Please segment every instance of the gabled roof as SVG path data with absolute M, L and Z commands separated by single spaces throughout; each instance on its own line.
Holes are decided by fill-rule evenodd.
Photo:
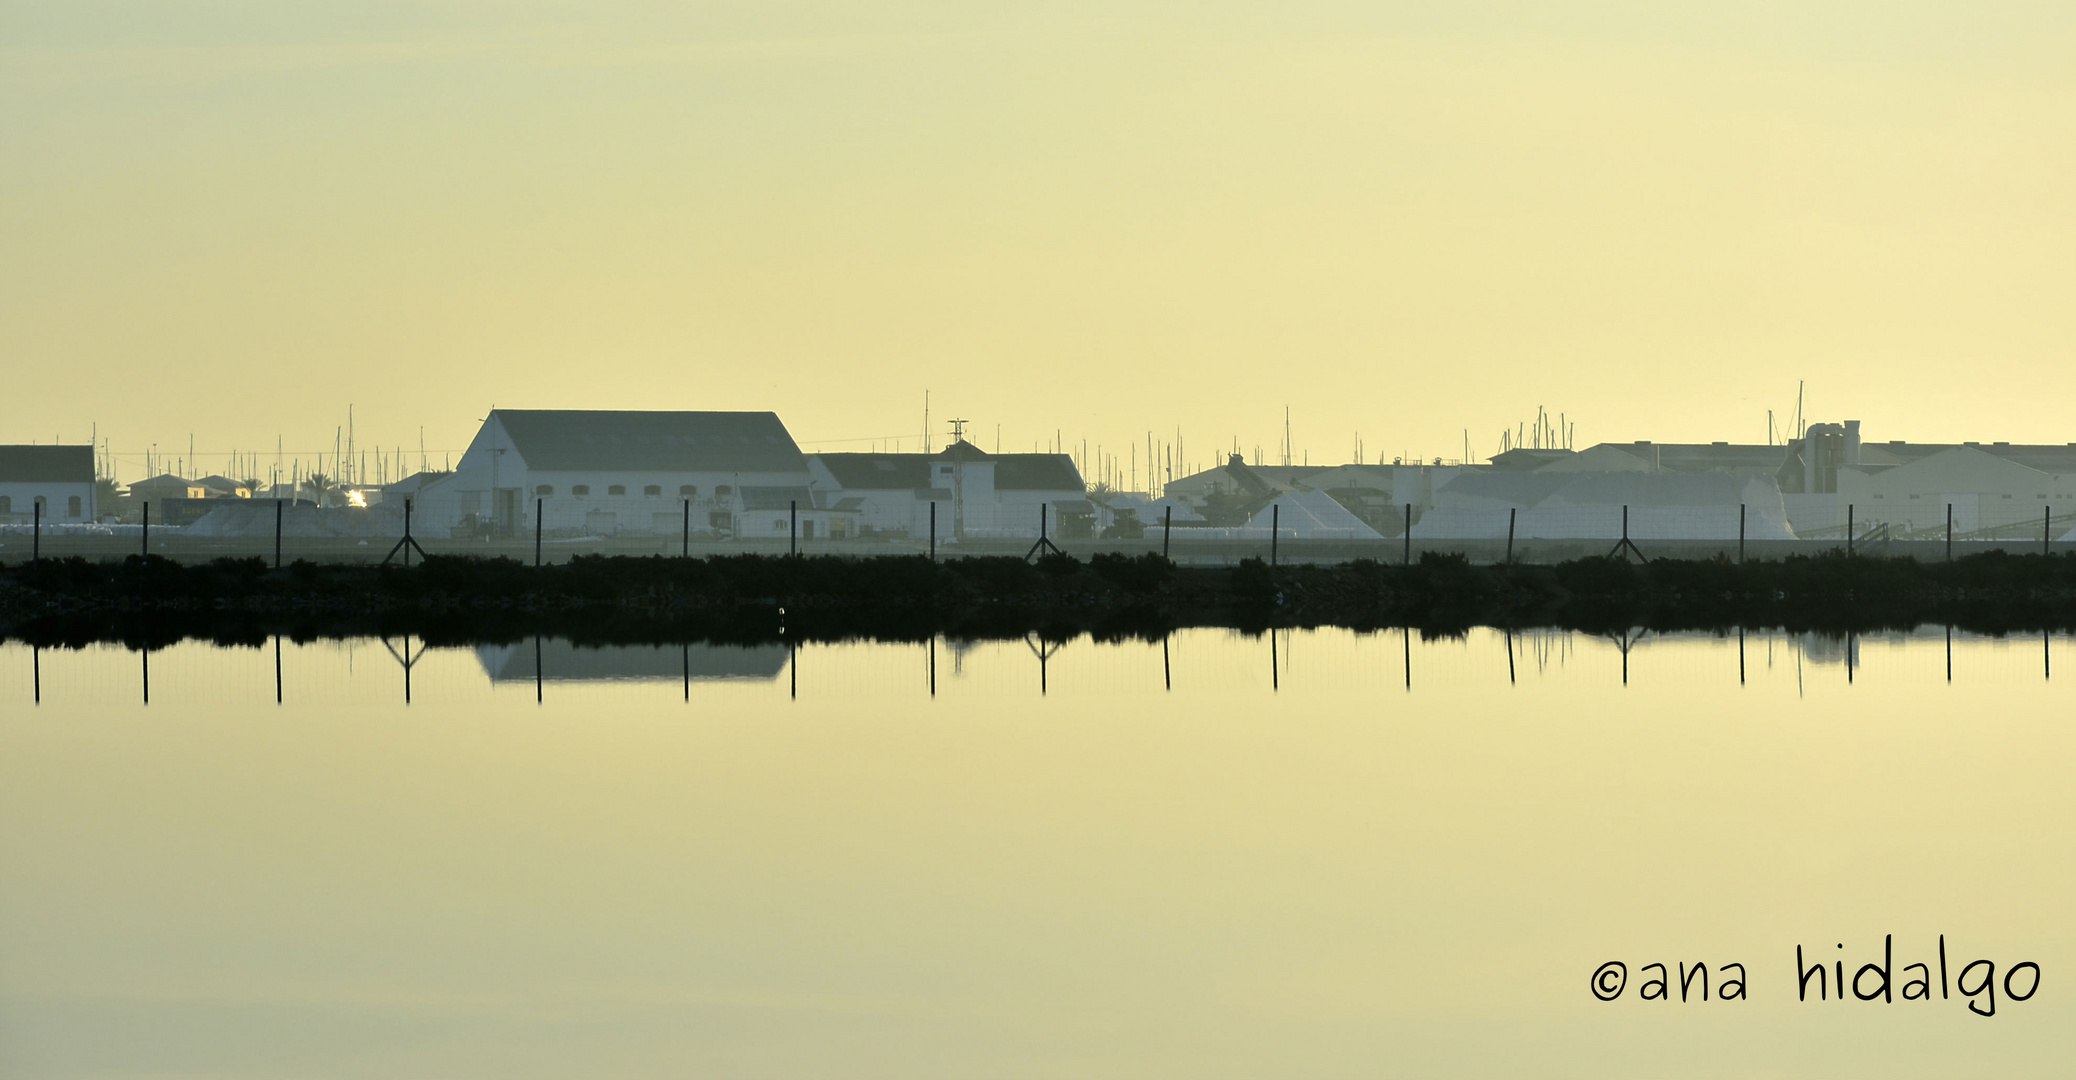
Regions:
M 814 456 L 844 490 L 912 490 L 930 486 L 928 455 L 914 453 L 822 453 Z
M 184 496 L 188 488 L 199 486 L 198 482 L 185 479 L 170 473 L 131 483 L 127 486 L 132 493 L 143 491 L 172 490 L 178 489 Z
M 1085 491 L 1085 485 L 1071 457 L 1066 454 L 997 454 L 991 458 L 995 464 L 994 485 L 997 491 L 1023 490 L 1046 491 Z
M 810 491 L 805 487 L 754 487 L 744 486 L 739 492 L 744 510 L 788 510 L 796 507 L 814 509 Z
M 498 410 L 492 412 L 529 468 L 540 471 L 619 471 L 642 472 L 731 471 L 796 472 L 805 470 L 805 457 L 774 412 L 719 412 L 603 410 Z
M 1062 454 L 1028 453 L 989 454 L 961 441 L 938 454 L 902 453 L 825 453 L 814 456 L 844 490 L 922 490 L 933 486 L 931 464 L 952 461 L 994 465 L 994 489 L 998 491 L 1082 491 L 1086 488 L 1070 456 Z
M 0 447 L 0 481 L 23 483 L 91 483 L 95 481 L 94 448 L 88 445 L 9 445 Z

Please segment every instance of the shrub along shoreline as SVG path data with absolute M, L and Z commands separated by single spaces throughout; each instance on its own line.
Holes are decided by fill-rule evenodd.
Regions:
M 98 564 L 77 558 L 23 563 L 0 571 L 0 636 L 48 646 L 113 641 L 151 647 L 191 637 L 250 644 L 277 633 L 301 639 L 410 632 L 436 644 L 517 640 L 537 633 L 591 643 L 869 639 L 918 641 L 931 637 L 1154 637 L 1182 627 L 1415 627 L 1431 635 L 1460 633 L 1474 626 L 1551 627 L 1592 632 L 1757 629 L 1844 633 L 1944 624 L 1986 633 L 2076 629 L 2076 556 L 1986 553 L 1942 563 L 1836 554 L 1739 564 L 1723 559 L 1634 563 L 1594 557 L 1555 565 L 1472 565 L 1460 556 L 1428 554 L 1409 567 L 1370 562 L 1272 567 L 1255 558 L 1229 568 L 1181 568 L 1156 555 L 1040 558 L 810 557 L 747 555 L 701 558 L 587 556 L 538 569 L 509 559 L 435 556 L 407 568 L 299 563 L 276 570 L 255 557 L 188 566 L 151 555 Z

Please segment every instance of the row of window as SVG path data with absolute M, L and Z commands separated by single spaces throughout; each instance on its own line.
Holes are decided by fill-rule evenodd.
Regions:
M 681 485 L 677 490 L 680 498 L 691 499 L 699 496 L 697 485 Z M 578 484 L 570 487 L 570 495 L 582 498 L 591 494 L 589 485 Z M 542 497 L 548 497 L 556 495 L 555 486 L 545 484 L 536 486 L 535 495 Z M 661 497 L 663 493 L 661 485 L 646 485 L 641 493 L 647 497 Z M 725 498 L 733 494 L 732 485 L 718 485 L 713 492 L 714 497 Z M 627 496 L 626 485 L 610 485 L 605 493 L 609 496 Z
M 68 498 L 68 516 L 74 518 L 80 517 L 83 509 L 82 499 L 76 495 Z M 12 501 L 10 496 L 0 496 L 0 514 L 7 514 L 12 513 Z M 35 496 L 33 502 L 38 507 L 48 509 L 47 499 L 43 496 Z

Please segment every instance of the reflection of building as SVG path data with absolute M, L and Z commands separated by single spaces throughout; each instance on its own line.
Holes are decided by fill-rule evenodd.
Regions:
M 535 681 L 537 670 L 544 681 L 773 680 L 784 670 L 789 654 L 782 645 L 749 646 L 693 645 L 575 646 L 564 639 L 541 640 L 538 655 L 533 641 L 510 645 L 486 645 L 477 647 L 477 658 L 492 681 Z
M 534 528 L 537 505 L 544 530 L 565 535 L 678 534 L 684 527 L 689 502 L 690 529 L 704 535 L 786 537 L 790 529 L 789 507 L 811 510 L 806 460 L 778 417 L 771 412 L 674 412 L 499 409 L 492 412 L 451 474 L 424 482 L 414 493 L 415 510 L 429 532 L 439 528 L 494 535 L 520 534 Z
M 1068 455 L 1039 453 L 989 454 L 961 439 L 937 454 L 818 453 L 808 461 L 818 502 L 854 513 L 862 530 L 921 538 L 928 534 L 931 504 L 937 504 L 937 534 L 942 540 L 957 537 L 1036 537 L 1040 507 L 1046 507 L 1048 530 L 1057 536 L 1093 535 L 1095 507 L 1089 502 L 1081 476 Z
M 94 450 L 92 446 L 36 445 L 0 446 L 0 522 L 29 523 L 36 518 L 36 506 L 41 505 L 43 522 L 88 522 L 96 517 Z

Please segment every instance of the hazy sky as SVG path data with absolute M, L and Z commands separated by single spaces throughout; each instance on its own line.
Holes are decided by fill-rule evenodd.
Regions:
M 1539 403 L 1570 414 L 1582 439 L 1763 439 L 1766 408 L 1792 409 L 1797 379 L 1808 379 L 1813 419 L 1863 418 L 1870 438 L 2072 440 L 2076 383 L 2076 7 L 2063 3 L 1503 3 L 1410 4 L 294 3 L 0 5 L 0 354 L 8 391 L 0 440 L 83 440 L 94 421 L 122 456 L 146 446 L 317 450 L 355 402 L 363 444 L 463 446 L 488 407 L 775 408 L 803 442 L 917 435 L 926 387 L 936 416 L 974 419 L 982 445 L 1024 449 L 1055 430 L 1113 445 L 1182 427 L 1198 460 L 1233 438 L 1274 451 L 1285 405 L 1312 460 L 1346 460 L 1359 430 L 1370 454 L 1458 455 L 1466 426 L 1480 456 Z

